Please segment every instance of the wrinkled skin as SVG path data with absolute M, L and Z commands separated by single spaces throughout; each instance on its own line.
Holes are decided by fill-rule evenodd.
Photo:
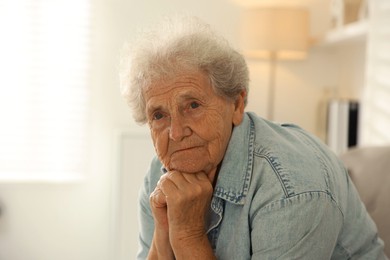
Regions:
M 243 116 L 245 91 L 244 91 L 234 100 L 219 96 L 213 90 L 207 77 L 200 72 L 179 75 L 171 80 L 156 82 L 147 88 L 143 93 L 146 103 L 146 111 L 152 138 L 158 157 L 168 172 L 162 176 L 150 198 L 150 203 L 155 223 L 154 237 L 149 255 L 149 259 L 214 259 L 207 237 L 205 228 L 206 216 L 210 203 L 218 167 L 224 156 L 232 131 L 233 126 L 241 123 Z

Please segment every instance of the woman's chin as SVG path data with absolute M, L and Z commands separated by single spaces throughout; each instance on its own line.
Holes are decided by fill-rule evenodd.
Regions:
M 192 173 L 205 172 L 206 174 L 213 169 L 210 163 L 207 163 L 203 161 L 191 160 L 182 160 L 178 161 L 172 161 L 167 169 L 172 170 L 174 170 L 185 173 Z

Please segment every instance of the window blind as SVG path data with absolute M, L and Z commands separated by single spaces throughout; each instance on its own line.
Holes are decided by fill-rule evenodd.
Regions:
M 367 68 L 366 77 L 366 87 L 363 99 L 363 115 L 361 127 L 362 131 L 361 140 L 362 138 L 362 145 L 386 145 L 390 144 L 390 43 L 390 1 L 386 0 L 374 0 L 370 2 L 370 24 L 368 34 Z
M 86 133 L 87 129 L 89 92 L 88 87 L 88 50 L 90 26 L 90 5 L 88 0 L 0 0 L 0 30 L 1 34 L 0 49 L 0 84 L 1 88 L 0 99 L 0 180 L 52 180 L 57 181 L 82 178 L 85 167 L 86 150 L 87 144 Z

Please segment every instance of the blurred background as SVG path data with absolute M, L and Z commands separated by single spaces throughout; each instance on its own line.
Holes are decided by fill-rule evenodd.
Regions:
M 327 143 L 338 155 L 354 147 L 390 145 L 390 3 L 386 0 L 212 0 L 0 0 L 0 222 L 0 260 L 84 260 L 133 259 L 137 250 L 137 193 L 154 151 L 149 138 L 148 129 L 133 122 L 129 109 L 120 95 L 118 71 L 121 50 L 125 42 L 132 39 L 140 29 L 155 24 L 164 16 L 179 13 L 195 15 L 205 20 L 237 49 L 246 55 L 251 77 L 248 110 L 272 120 L 297 124 Z M 275 39 L 272 44 L 260 42 L 264 37 L 248 39 L 257 34 L 271 38 L 289 14 L 283 14 L 273 20 L 260 18 L 263 11 L 271 16 L 279 10 L 301 10 L 304 14 L 300 24 L 289 23 L 281 27 L 281 36 L 285 33 L 287 38 Z M 281 53 L 287 50 L 303 53 L 299 58 L 285 58 Z M 261 26 L 271 21 L 273 25 L 269 31 Z M 263 55 L 253 55 L 253 49 L 261 49 Z M 288 38 L 303 31 L 299 39 Z M 291 18 L 296 21 L 302 18 Z

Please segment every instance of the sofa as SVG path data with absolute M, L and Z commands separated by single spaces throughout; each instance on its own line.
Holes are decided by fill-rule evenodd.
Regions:
M 387 256 L 390 256 L 390 146 L 381 146 L 379 147 L 363 147 L 350 149 L 345 153 L 340 156 L 346 166 L 360 196 L 367 209 L 377 226 L 379 235 L 385 243 L 385 252 Z

